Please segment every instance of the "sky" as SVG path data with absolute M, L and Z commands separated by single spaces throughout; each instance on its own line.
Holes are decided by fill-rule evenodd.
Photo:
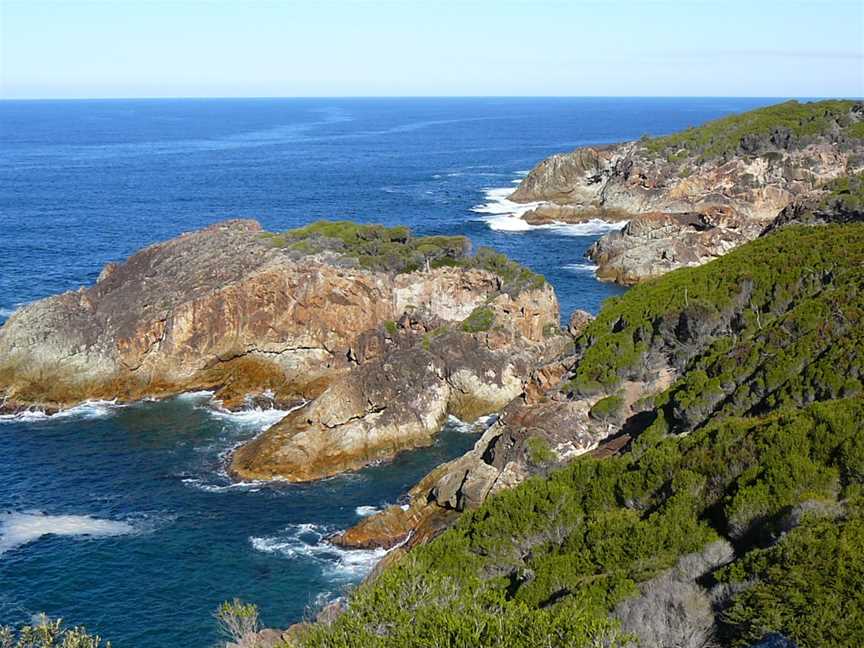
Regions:
M 643 0 L 567 1 L 525 0 L 309 0 L 301 1 L 149 0 L 0 0 L 0 98 L 392 96 L 659 96 L 859 97 L 864 95 L 864 1 L 828 0 L 695 0 L 661 1 Z

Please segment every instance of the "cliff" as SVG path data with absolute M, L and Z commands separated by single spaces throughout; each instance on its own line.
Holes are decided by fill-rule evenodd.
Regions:
M 288 643 L 299 646 L 545 645 L 567 636 L 568 645 L 753 645 L 762 640 L 790 641 L 797 646 L 859 645 L 862 639 L 859 553 L 864 547 L 861 454 L 864 413 L 864 227 L 829 222 L 811 228 L 788 223 L 706 265 L 669 274 L 607 302 L 598 317 L 577 331 L 573 355 L 537 369 L 523 396 L 511 403 L 466 456 L 436 469 L 412 490 L 408 511 L 393 507 L 339 537 L 344 544 L 387 545 L 389 537 L 407 541 L 389 554 L 373 579 L 349 596 L 341 615 L 291 630 Z
M 697 266 L 754 239 L 791 202 L 837 177 L 864 170 L 864 104 L 852 101 L 825 101 L 801 104 L 793 101 L 720 119 L 676 134 L 600 148 L 584 148 L 545 159 L 526 176 L 509 199 L 517 202 L 540 203 L 522 217 L 530 223 L 580 222 L 593 218 L 626 222 L 621 231 L 604 235 L 589 251 L 588 256 L 598 264 L 597 277 L 630 285 L 680 267 Z
M 237 476 L 312 479 L 357 466 L 431 440 L 450 411 L 470 418 L 497 410 L 518 394 L 533 366 L 554 351 L 559 315 L 554 291 L 538 276 L 486 248 L 471 256 L 464 237 L 412 237 L 408 229 L 323 222 L 280 234 L 265 233 L 255 221 L 228 221 L 144 249 L 121 264 L 107 265 L 96 285 L 35 302 L 14 313 L 0 330 L 0 392 L 5 412 L 33 408 L 55 411 L 88 399 L 133 400 L 209 388 L 228 409 L 261 400 L 286 405 L 308 403 L 236 456 L 232 469 Z

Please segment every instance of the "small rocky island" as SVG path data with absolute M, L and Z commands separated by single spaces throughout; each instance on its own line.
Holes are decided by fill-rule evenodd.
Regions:
M 724 254 L 759 235 L 786 206 L 812 192 L 818 193 L 827 181 L 864 170 L 864 102 L 833 100 L 808 103 L 792 101 L 720 119 L 668 136 L 642 139 L 611 146 L 582 148 L 545 159 L 525 177 L 509 200 L 522 203 L 537 203 L 521 217 L 531 224 L 578 223 L 594 219 L 625 223 L 621 230 L 605 235 L 590 248 L 587 256 L 597 264 L 597 278 L 630 285 L 681 267 L 696 266 Z
M 487 248 L 472 256 L 465 237 L 413 237 L 407 228 L 324 221 L 280 234 L 265 232 L 255 221 L 228 221 L 144 249 L 125 262 L 106 266 L 95 285 L 39 301 L 17 311 L 0 330 L 0 390 L 4 412 L 38 408 L 51 413 L 89 399 L 128 401 L 169 396 L 191 390 L 212 390 L 223 406 L 233 410 L 254 403 L 296 408 L 282 421 L 235 454 L 230 469 L 237 478 L 303 481 L 327 476 L 431 442 L 449 413 L 470 420 L 499 410 L 519 394 L 534 369 L 559 353 L 566 341 L 559 334 L 558 304 L 552 288 L 539 276 Z

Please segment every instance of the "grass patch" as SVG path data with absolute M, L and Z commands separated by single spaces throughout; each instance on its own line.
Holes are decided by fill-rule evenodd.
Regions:
M 495 315 L 493 310 L 487 306 L 481 306 L 474 309 L 471 313 L 462 323 L 462 327 L 463 331 L 470 333 L 484 332 L 490 330 L 495 320 Z

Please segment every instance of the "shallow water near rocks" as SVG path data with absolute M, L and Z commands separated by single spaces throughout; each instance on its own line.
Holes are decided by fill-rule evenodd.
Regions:
M 579 146 L 668 132 L 735 111 L 773 102 L 767 99 L 343 99 L 331 100 L 0 101 L 0 323 L 20 304 L 95 281 L 104 263 L 124 258 L 140 247 L 228 217 L 256 217 L 268 229 L 284 229 L 326 217 L 411 225 L 420 234 L 467 234 L 476 245 L 491 245 L 545 275 L 557 289 L 565 317 L 575 307 L 596 311 L 604 299 L 623 290 L 596 281 L 583 252 L 607 227 L 595 222 L 584 226 L 528 228 L 511 218 L 505 190 L 545 155 Z M 432 467 L 471 448 L 479 431 L 451 419 L 433 446 L 400 455 L 394 461 L 312 484 L 232 484 L 223 471 L 226 452 L 280 418 L 281 412 L 251 411 L 229 416 L 210 409 L 207 394 L 192 394 L 159 403 L 90 403 L 52 419 L 36 413 L 0 421 L 0 624 L 25 622 L 40 610 L 89 627 L 120 648 L 207 647 L 217 640 L 212 614 L 220 601 L 236 597 L 259 604 L 264 624 L 283 627 L 302 618 L 306 608 L 334 596 L 363 577 L 382 552 L 347 552 L 328 545 L 325 538 L 398 498 Z

